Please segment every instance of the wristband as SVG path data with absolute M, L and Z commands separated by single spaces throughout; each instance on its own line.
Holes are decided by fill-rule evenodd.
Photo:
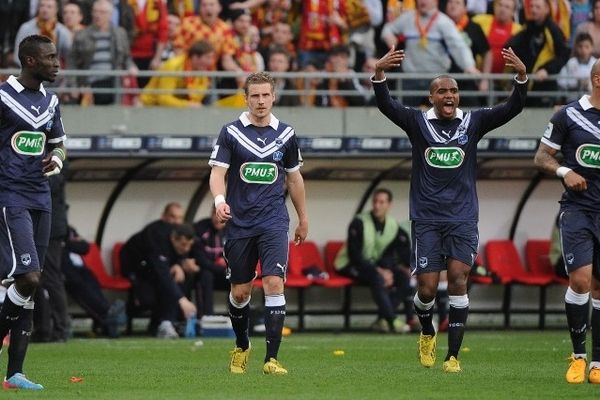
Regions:
M 572 171 L 572 169 L 564 166 L 560 166 L 562 167 L 557 168 L 556 173 L 557 176 L 561 178 L 564 178 L 568 172 Z
M 61 148 L 54 148 L 51 153 L 57 157 L 62 161 L 63 161 L 66 159 L 66 155 L 65 151 Z
M 221 194 L 220 194 L 216 196 L 214 200 L 215 207 L 218 207 L 220 203 L 225 203 L 225 197 Z

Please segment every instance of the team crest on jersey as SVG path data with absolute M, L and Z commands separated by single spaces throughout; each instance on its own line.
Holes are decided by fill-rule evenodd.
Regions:
M 43 132 L 27 131 L 19 131 L 12 136 L 11 142 L 11 146 L 16 153 L 24 155 L 37 156 L 43 154 L 45 148 L 46 136 Z
M 468 141 L 468 136 L 464 133 L 463 133 L 458 136 L 457 141 L 459 145 L 465 145 Z
M 279 151 L 277 151 L 273 153 L 273 160 L 276 161 L 281 161 L 283 157 L 283 153 Z
M 583 144 L 577 148 L 576 153 L 576 158 L 578 163 L 583 166 L 589 168 L 600 168 L 600 145 L 592 144 Z
M 278 169 L 275 164 L 267 162 L 248 162 L 241 165 L 240 170 L 240 176 L 243 181 L 248 183 L 263 184 L 272 184 L 278 179 Z
M 428 264 L 428 258 L 426 257 L 419 257 L 418 260 L 418 264 L 420 268 L 426 268 Z
M 32 258 L 31 260 L 31 256 L 29 253 L 25 253 L 20 256 L 21 263 L 25 266 L 29 266 L 31 264 Z
M 460 147 L 430 147 L 425 150 L 425 158 L 427 163 L 434 168 L 458 168 L 463 162 L 465 153 Z

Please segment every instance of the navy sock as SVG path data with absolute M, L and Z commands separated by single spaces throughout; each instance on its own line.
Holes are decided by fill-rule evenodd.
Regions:
M 433 314 L 433 307 L 427 310 L 421 309 L 415 304 L 414 307 L 422 327 L 422 334 L 424 335 L 435 336 L 435 331 L 432 320 Z
M 245 351 L 249 346 L 249 302 L 241 308 L 237 308 L 236 306 L 232 304 L 231 298 L 230 296 L 229 303 L 229 313 L 232 324 L 232 326 L 236 336 L 236 347 L 238 347 Z
M 14 321 L 11 331 L 10 345 L 8 349 L 8 357 L 7 378 L 11 377 L 16 373 L 23 373 L 23 365 L 31 335 L 33 315 L 33 301 L 21 308 L 21 311 L 18 319 Z
M 278 353 L 282 338 L 282 329 L 283 329 L 286 312 L 286 304 L 278 306 L 266 306 L 265 309 L 266 345 L 266 350 L 265 363 L 271 358 L 277 359 Z
M 19 318 L 23 306 L 16 305 L 6 296 L 3 304 L 0 310 L 0 348 L 2 340 L 7 334 L 14 322 Z
M 577 304 L 565 303 L 566 313 L 569 330 L 573 348 L 573 354 L 586 354 L 586 338 L 588 315 L 589 305 L 589 301 L 584 304 L 580 305 Z
M 449 309 L 448 343 L 448 352 L 445 360 L 448 360 L 452 356 L 458 359 L 458 354 L 462 344 L 469 309 L 468 305 L 467 307 L 458 308 L 451 305 Z
M 4 338 L 13 327 L 16 322 L 21 316 L 23 307 L 30 298 L 26 297 L 19 293 L 14 284 L 12 284 L 7 291 L 4 302 L 0 310 L 0 349 L 2 346 L 2 342 Z

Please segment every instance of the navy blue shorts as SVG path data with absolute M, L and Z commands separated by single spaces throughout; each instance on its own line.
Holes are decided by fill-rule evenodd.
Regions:
M 447 269 L 447 260 L 451 258 L 472 266 L 477 253 L 479 242 L 477 222 L 429 222 L 413 221 L 411 231 L 412 244 L 411 273 L 416 274 L 428 272 L 438 272 Z
M 259 259 L 261 263 L 261 272 L 262 276 L 279 276 L 285 279 L 287 268 L 289 242 L 288 231 L 270 231 L 260 235 L 241 239 L 229 239 L 225 241 L 223 253 L 227 263 L 227 277 L 232 284 L 240 284 L 252 281 L 256 276 L 256 269 Z
M 600 276 L 599 262 L 600 250 L 600 214 L 596 213 L 576 210 L 565 210 L 560 213 L 559 222 L 561 246 L 564 263 L 567 274 L 583 266 L 593 264 L 594 277 Z
M 0 274 L 3 278 L 21 275 L 30 272 L 41 271 L 50 235 L 51 213 L 39 210 L 34 210 L 18 207 L 2 207 L 0 217 Z

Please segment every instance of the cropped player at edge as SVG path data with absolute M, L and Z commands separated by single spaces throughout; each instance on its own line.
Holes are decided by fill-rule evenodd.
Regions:
M 591 320 L 592 338 L 592 359 L 589 365 L 588 382 L 595 384 L 600 384 L 600 190 L 599 155 L 600 148 L 600 61 L 595 61 L 591 71 L 592 94 L 582 96 L 579 100 L 569 103 L 553 115 L 545 131 L 535 157 L 535 164 L 546 172 L 560 177 L 565 190 L 560 201 L 559 226 L 561 247 L 565 268 L 569 278 L 569 285 L 565 294 L 565 309 L 573 350 L 566 376 L 567 383 L 579 384 L 585 381 L 587 361 L 586 342 L 591 290 L 592 316 Z M 556 156 L 559 151 L 563 154 L 562 166 L 558 161 Z
M 51 197 L 47 176 L 60 173 L 66 154 L 63 144 L 65 137 L 57 96 L 45 90 L 41 81 L 54 81 L 60 68 L 55 44 L 47 36 L 33 35 L 23 39 L 19 45 L 19 57 L 22 67 L 19 77 L 11 76 L 0 87 L 0 157 L 2 164 L 0 171 L 0 276 L 8 287 L 7 294 L 0 312 L 0 347 L 4 337 L 11 331 L 8 353 L 8 366 L 3 389 L 19 389 L 40 390 L 44 387 L 27 379 L 23 372 L 23 365 L 32 329 L 33 295 L 40 281 L 42 265 L 49 240 L 51 217 Z
M 422 326 L 419 342 L 419 360 L 424 367 L 432 367 L 436 359 L 436 333 L 432 323 L 432 311 L 436 295 L 440 272 L 447 269 L 449 302 L 448 350 L 443 366 L 444 372 L 455 373 L 461 371 L 458 355 L 462 343 L 468 312 L 467 280 L 478 250 L 478 221 L 479 213 L 476 189 L 477 163 L 477 143 L 488 132 L 506 123 L 520 113 L 525 103 L 527 78 L 525 66 L 510 48 L 501 50 L 506 66 L 514 68 L 517 73 L 512 94 L 506 101 L 491 108 L 484 108 L 467 111 L 459 109 L 459 92 L 456 80 L 447 75 L 438 76 L 431 81 L 429 99 L 432 106 L 427 112 L 404 106 L 390 97 L 384 71 L 400 66 L 405 56 L 403 51 L 392 49 L 376 63 L 375 75 L 371 78 L 375 92 L 378 107 L 383 114 L 405 131 L 412 145 L 412 172 L 410 186 L 410 210 L 412 245 L 411 270 L 417 277 L 417 292 L 414 298 L 414 307 Z
M 224 235 L 224 254 L 227 264 L 227 275 L 231 285 L 229 300 L 229 312 L 236 338 L 236 345 L 231 354 L 229 369 L 231 373 L 240 374 L 247 371 L 251 346 L 248 335 L 249 325 L 249 305 L 253 280 L 256 276 L 257 264 L 260 260 L 265 302 L 266 351 L 263 367 L 263 374 L 285 375 L 289 372 L 277 361 L 286 311 L 284 291 L 284 282 L 287 269 L 289 217 L 285 201 L 285 188 L 287 187 L 298 217 L 298 224 L 294 234 L 294 241 L 298 244 L 305 240 L 308 230 L 308 222 L 305 204 L 305 189 L 300 169 L 302 160 L 293 128 L 277 119 L 271 112 L 275 96 L 273 79 L 268 73 L 258 72 L 249 75 L 244 84 L 245 99 L 249 111 L 242 113 L 238 119 L 223 126 L 209 160 L 211 166 L 210 187 L 215 203 L 217 218 L 226 223 Z

